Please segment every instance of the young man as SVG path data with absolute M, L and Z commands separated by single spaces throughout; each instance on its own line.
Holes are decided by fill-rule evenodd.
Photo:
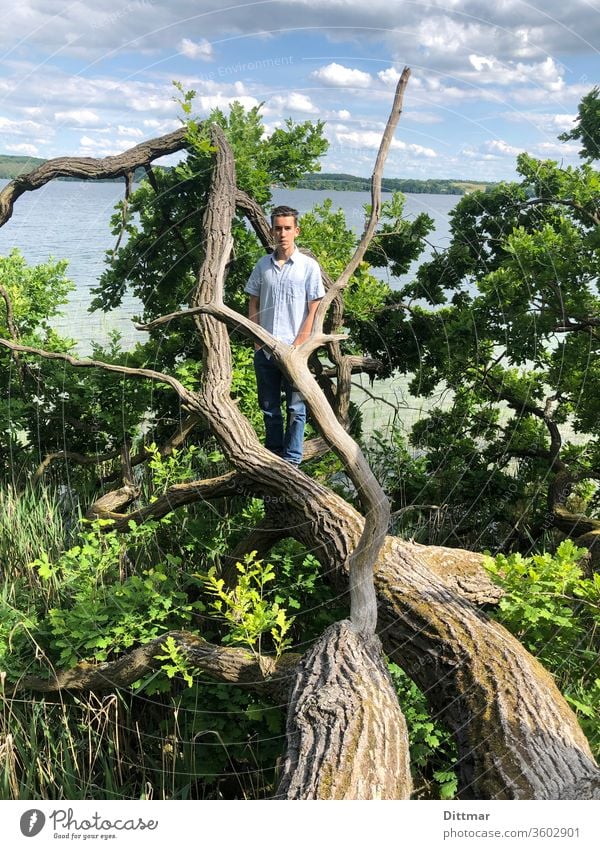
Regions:
M 271 213 L 271 223 L 275 246 L 274 252 L 261 258 L 253 269 L 245 289 L 249 296 L 249 318 L 267 330 L 276 338 L 297 347 L 310 337 L 318 303 L 325 294 L 318 263 L 296 249 L 295 240 L 299 234 L 298 211 L 288 206 L 278 206 Z M 302 396 L 285 378 L 274 362 L 269 352 L 256 344 L 254 359 L 259 405 L 264 417 L 266 434 L 265 444 L 267 448 L 289 462 L 299 464 L 302 459 L 304 429 L 306 420 L 306 408 Z M 284 431 L 281 405 L 283 389 L 286 399 L 286 426 Z

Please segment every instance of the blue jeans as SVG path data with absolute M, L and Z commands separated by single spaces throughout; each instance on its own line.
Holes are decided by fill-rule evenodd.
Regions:
M 298 390 L 288 382 L 277 366 L 272 357 L 267 358 L 261 349 L 254 353 L 254 365 L 256 374 L 259 406 L 263 414 L 266 434 L 265 447 L 287 461 L 298 465 L 302 461 L 304 430 L 306 421 L 306 408 L 304 400 Z M 284 433 L 282 410 L 282 390 L 285 394 L 286 402 L 286 425 Z

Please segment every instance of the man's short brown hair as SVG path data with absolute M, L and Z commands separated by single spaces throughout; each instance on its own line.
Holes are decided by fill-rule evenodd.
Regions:
M 281 205 L 274 208 L 271 213 L 271 225 L 274 226 L 274 221 L 276 217 L 293 217 L 294 219 L 295 226 L 298 226 L 298 222 L 299 214 L 298 210 L 289 206 L 285 205 Z

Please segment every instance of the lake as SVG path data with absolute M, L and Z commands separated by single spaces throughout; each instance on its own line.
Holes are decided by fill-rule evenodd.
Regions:
M 132 326 L 132 316 L 140 311 L 140 303 L 133 297 L 128 298 L 119 310 L 109 314 L 87 312 L 92 297 L 90 291 L 95 286 L 104 267 L 105 252 L 116 243 L 110 231 L 110 220 L 115 203 L 123 196 L 123 185 L 119 183 L 104 183 L 53 181 L 37 191 L 24 194 L 16 203 L 13 216 L 0 231 L 0 255 L 5 255 L 17 246 L 30 263 L 44 262 L 50 257 L 69 260 L 68 275 L 76 286 L 64 315 L 53 323 L 57 330 L 78 340 L 78 353 L 82 356 L 89 355 L 91 341 L 106 342 L 110 330 L 117 329 L 122 334 L 124 345 L 131 344 L 141 336 Z M 370 390 L 368 381 L 364 381 L 365 391 L 358 390 L 357 400 L 362 406 L 368 429 L 384 426 L 392 412 L 390 403 L 403 409 L 402 420 L 406 427 L 415 419 L 422 402 L 411 399 L 406 390 L 406 381 L 385 381 Z M 302 189 L 290 190 L 275 189 L 273 193 L 274 202 L 294 206 L 302 213 L 331 197 L 334 209 L 343 208 L 348 223 L 358 232 L 362 231 L 364 220 L 364 204 L 371 201 L 367 192 L 335 192 Z M 458 200 L 458 195 L 407 194 L 405 212 L 409 219 L 425 211 L 434 219 L 436 228 L 430 239 L 432 246 L 443 248 L 449 240 L 448 215 Z M 382 401 L 375 402 L 370 398 L 369 392 L 373 390 Z M 0 180 L 0 188 L 7 183 Z

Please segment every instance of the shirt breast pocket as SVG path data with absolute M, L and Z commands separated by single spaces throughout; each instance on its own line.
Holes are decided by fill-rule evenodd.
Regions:
M 303 300 L 305 295 L 304 286 L 292 280 L 285 280 L 282 284 L 282 300 L 295 302 Z

